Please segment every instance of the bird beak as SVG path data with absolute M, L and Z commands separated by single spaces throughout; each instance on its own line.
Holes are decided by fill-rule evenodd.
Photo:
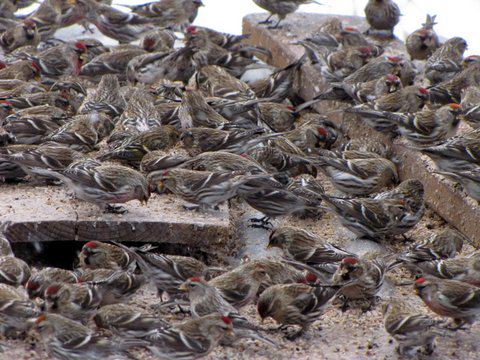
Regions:
M 157 184 L 157 192 L 162 193 L 165 191 L 165 185 L 163 181 L 159 181 Z
M 188 291 L 187 285 L 184 283 L 180 285 L 178 289 L 181 291 L 185 291 L 184 292 Z
M 273 248 L 273 245 L 270 243 L 268 243 L 266 247 L 267 247 L 267 249 Z
M 234 330 L 232 329 L 228 329 L 227 331 L 227 335 L 228 334 L 232 336 L 234 335 Z

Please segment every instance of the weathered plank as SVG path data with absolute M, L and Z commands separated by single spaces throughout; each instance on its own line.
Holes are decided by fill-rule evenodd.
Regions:
M 104 214 L 94 205 L 71 198 L 63 187 L 41 186 L 33 186 L 26 184 L 17 185 L 0 185 L 0 224 L 6 224 L 6 234 L 8 239 L 13 242 L 36 241 L 88 241 L 92 240 L 107 241 L 132 241 L 186 245 L 203 251 L 227 249 L 230 231 L 229 209 L 224 205 L 218 212 L 205 213 L 193 211 L 187 211 L 182 208 L 182 201 L 171 195 L 154 195 L 145 207 L 135 201 L 125 204 L 127 214 Z
M 397 160 L 401 179 L 414 178 L 421 180 L 425 184 L 427 202 L 440 216 L 480 245 L 480 227 L 475 225 L 480 222 L 480 208 L 478 203 L 464 194 L 450 181 L 432 172 L 434 166 L 428 157 L 424 156 L 417 152 L 404 147 L 405 141 L 401 139 L 394 140 L 393 145 L 390 139 L 366 126 L 356 117 L 339 111 L 348 105 L 331 101 L 322 101 L 314 107 L 319 113 L 327 114 L 330 119 L 338 124 L 349 138 L 372 138 L 384 143 L 391 144 Z M 303 47 L 291 43 L 312 34 L 330 15 L 297 13 L 288 17 L 283 29 L 271 30 L 262 25 L 258 25 L 259 21 L 263 20 L 264 15 L 256 14 L 245 17 L 243 22 L 244 34 L 250 34 L 249 41 L 253 44 L 263 47 L 271 51 L 272 55 L 270 62 L 279 67 L 285 66 L 302 56 L 304 52 Z M 304 65 L 302 69 L 298 87 L 299 95 L 306 99 L 310 99 L 320 92 L 325 90 L 328 86 L 319 73 L 309 65 Z M 386 49 L 386 54 L 393 55 L 405 53 L 404 44 L 398 40 L 381 43 Z M 365 30 L 367 26 L 363 18 L 348 16 L 338 16 L 346 24 Z M 468 126 L 462 125 L 460 131 L 468 130 Z

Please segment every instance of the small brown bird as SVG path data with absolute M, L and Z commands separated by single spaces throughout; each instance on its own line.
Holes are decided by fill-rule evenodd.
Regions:
M 99 309 L 98 309 L 93 319 L 97 327 L 105 329 L 109 329 L 119 333 L 123 336 L 134 337 L 143 337 L 153 330 L 158 329 L 166 328 L 170 326 L 169 324 L 156 316 L 143 313 L 133 306 L 120 303 L 103 306 Z
M 320 3 L 314 0 L 253 0 L 255 4 L 262 8 L 266 10 L 270 13 L 269 17 L 264 21 L 259 24 L 269 24 L 271 16 L 278 15 L 278 22 L 271 28 L 278 28 L 281 21 L 285 19 L 288 14 L 293 13 L 298 9 L 300 5 L 304 4 L 313 3 L 321 5 Z
M 397 265 L 397 260 L 390 261 L 380 257 L 376 254 L 368 253 L 360 258 L 354 257 L 347 257 L 342 260 L 332 279 L 332 283 L 336 285 L 345 285 L 339 292 L 344 301 L 342 309 L 346 310 L 349 301 L 354 300 L 367 301 L 368 308 L 372 307 L 376 300 L 375 296 L 380 290 L 383 284 L 387 272 Z
M 480 254 L 476 252 L 467 256 L 459 256 L 451 258 L 426 261 L 417 263 L 417 269 L 426 274 L 436 276 L 434 277 L 445 279 L 455 280 L 467 283 L 475 286 L 480 287 Z
M 142 5 L 127 6 L 132 9 L 132 12 L 148 18 L 158 26 L 166 27 L 170 27 L 176 30 L 180 30 L 193 23 L 198 13 L 199 8 L 204 5 L 203 4 L 202 0 L 161 0 Z
M 10 285 L 16 287 L 26 284 L 31 275 L 30 268 L 28 264 L 22 260 L 13 256 L 2 256 L 0 259 L 0 283 Z
M 365 196 L 376 193 L 398 181 L 398 176 L 396 167 L 394 163 L 387 159 L 374 157 L 352 159 L 346 160 L 334 155 L 321 156 L 315 160 L 315 164 L 324 172 L 328 179 L 336 189 L 348 195 Z
M 213 209 L 218 209 L 218 205 L 236 196 L 238 188 L 244 180 L 240 175 L 235 173 L 200 171 L 181 169 L 180 168 L 163 171 L 152 172 L 148 176 L 149 181 L 157 186 L 157 189 L 161 191 L 165 188 L 188 202 L 184 207 L 188 209 L 198 209 L 202 210 Z
M 148 341 L 129 338 L 129 339 L 112 336 L 107 338 L 95 333 L 94 331 L 78 322 L 57 314 L 45 313 L 36 318 L 35 323 L 42 337 L 45 347 L 50 355 L 61 359 L 82 360 L 93 360 L 101 358 L 133 357 L 129 350 L 136 347 L 145 347 L 149 345 Z
M 79 255 L 79 266 L 89 269 L 102 269 L 125 270 L 129 269 L 132 270 L 136 267 L 134 258 L 125 250 L 115 245 L 97 241 L 89 241 L 82 247 L 82 251 Z
M 352 257 L 354 255 L 330 243 L 326 242 L 319 237 L 303 229 L 294 227 L 285 226 L 276 229 L 271 232 L 269 239 L 268 248 L 275 247 L 282 249 L 286 257 L 312 266 L 325 264 L 336 263 L 340 262 L 344 257 Z
M 27 299 L 25 293 L 20 291 L 12 286 L 4 284 L 0 284 L 0 332 L 3 334 L 12 332 L 25 332 L 31 325 L 28 320 L 39 315 L 40 311 L 35 305 L 35 303 Z
M 373 34 L 375 30 L 384 30 L 388 31 L 388 35 L 393 36 L 394 27 L 399 23 L 401 14 L 398 5 L 394 1 L 390 0 L 369 0 L 364 10 L 365 12 L 366 19 L 370 26 L 369 34 Z
M 218 344 L 221 339 L 227 334 L 234 335 L 232 321 L 229 317 L 223 316 L 220 314 L 216 313 L 195 319 L 188 320 L 179 324 L 174 325 L 170 328 L 157 330 L 145 337 L 153 346 L 148 347 L 159 358 L 166 357 L 170 359 L 195 359 L 207 356 Z
M 133 200 L 138 200 L 146 203 L 150 196 L 150 189 L 146 179 L 141 173 L 129 168 L 120 165 L 112 164 L 104 164 L 91 160 L 86 160 L 73 163 L 66 170 L 51 172 L 52 176 L 56 177 L 67 185 L 75 194 L 80 199 L 95 204 L 100 208 L 108 212 L 123 213 L 127 210 L 110 205 L 114 203 L 124 203 Z
M 480 313 L 480 288 L 466 283 L 454 280 L 447 280 L 430 277 L 421 277 L 416 280 L 414 285 L 418 295 L 431 310 L 439 315 L 453 318 L 455 324 L 457 329 L 466 324 L 472 324 Z
M 433 29 L 434 25 L 436 24 L 435 20 L 436 16 L 427 15 L 426 22 L 422 24 L 422 28 L 416 30 L 408 36 L 405 42 L 406 47 L 409 54 L 412 60 L 425 60 L 429 58 L 440 46 L 440 41 L 437 34 Z
M 38 45 L 40 39 L 35 22 L 27 18 L 20 24 L 15 27 L 8 30 L 1 34 L 0 39 L 0 46 L 7 52 L 11 52 L 18 48 L 31 45 L 34 46 Z
M 28 294 L 31 299 L 40 298 L 44 298 L 44 293 L 47 288 L 54 283 L 67 283 L 72 284 L 76 283 L 78 279 L 76 274 L 73 272 L 68 270 L 52 267 L 47 267 L 32 275 L 29 279 L 25 286 Z
M 86 324 L 95 313 L 96 309 L 101 305 L 102 299 L 102 292 L 94 285 L 82 283 L 78 284 L 55 283 L 46 288 L 44 295 L 46 308 L 48 312 L 56 313 L 66 317 Z
M 311 324 L 319 319 L 331 299 L 338 293 L 339 287 L 335 286 L 323 287 L 320 285 L 311 286 L 304 284 L 283 284 L 281 285 L 274 285 L 266 289 L 260 296 L 257 305 L 257 310 L 262 320 L 271 317 L 278 323 L 284 326 L 293 325 L 298 325 L 301 327 L 299 331 L 289 334 L 288 338 L 292 340 L 300 336 L 307 331 Z
M 423 347 L 427 354 L 432 354 L 435 348 L 435 338 L 444 334 L 441 330 L 439 326 L 443 321 L 433 319 L 426 315 L 419 314 L 412 312 L 411 306 L 399 300 L 392 300 L 388 303 L 383 305 L 382 309 L 384 320 L 384 324 L 386 331 L 398 342 L 397 352 L 402 355 L 407 355 L 416 347 Z
M 453 229 L 447 229 L 440 232 L 433 234 L 425 240 L 416 244 L 411 245 L 407 253 L 401 256 L 401 259 L 407 262 L 415 265 L 424 262 L 452 258 L 461 251 L 466 238 L 463 234 Z
M 461 70 L 460 64 L 462 63 L 464 53 L 467 48 L 467 43 L 463 38 L 457 37 L 449 39 L 434 52 L 428 59 L 425 68 L 425 76 L 430 82 L 433 85 L 452 78 L 457 73 Z
M 209 284 L 217 288 L 223 297 L 236 308 L 241 308 L 253 302 L 261 284 L 264 283 L 269 283 L 271 280 L 266 270 L 261 263 L 246 263 L 234 269 L 214 278 L 209 281 Z

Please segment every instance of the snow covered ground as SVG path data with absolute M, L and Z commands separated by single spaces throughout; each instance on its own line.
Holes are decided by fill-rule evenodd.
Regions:
M 426 14 L 437 15 L 438 24 L 435 28 L 439 34 L 446 38 L 461 36 L 467 40 L 469 47 L 467 54 L 480 54 L 480 39 L 475 21 L 479 21 L 480 7 L 480 0 L 458 0 L 454 3 L 450 0 L 395 0 L 401 9 L 403 16 L 400 23 L 396 29 L 396 35 L 403 40 L 409 33 L 418 28 L 424 22 Z M 250 0 L 203 0 L 205 7 L 201 8 L 194 24 L 210 27 L 221 31 L 239 34 L 242 30 L 242 17 L 250 13 L 263 11 Z M 351 15 L 363 15 L 363 8 L 368 0 L 319 0 L 324 6 L 314 4 L 302 6 L 300 10 L 306 12 Z M 126 4 L 131 5 L 149 2 L 145 0 L 116 0 L 112 3 L 117 5 Z

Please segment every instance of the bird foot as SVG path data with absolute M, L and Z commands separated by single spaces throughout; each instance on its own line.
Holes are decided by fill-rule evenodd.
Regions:
M 260 25 L 266 24 L 270 24 L 274 21 L 267 19 L 258 23 Z
M 128 210 L 121 206 L 116 206 L 108 204 L 105 207 L 104 213 L 123 214 L 127 213 L 128 211 Z
M 290 328 L 290 330 L 286 332 L 285 337 L 287 340 L 292 341 L 293 341 L 300 337 L 303 333 L 303 329 L 297 330 L 291 330 Z
M 199 206 L 195 204 L 183 204 L 182 206 L 185 210 L 189 211 L 193 211 L 193 210 L 197 211 L 199 210 Z

